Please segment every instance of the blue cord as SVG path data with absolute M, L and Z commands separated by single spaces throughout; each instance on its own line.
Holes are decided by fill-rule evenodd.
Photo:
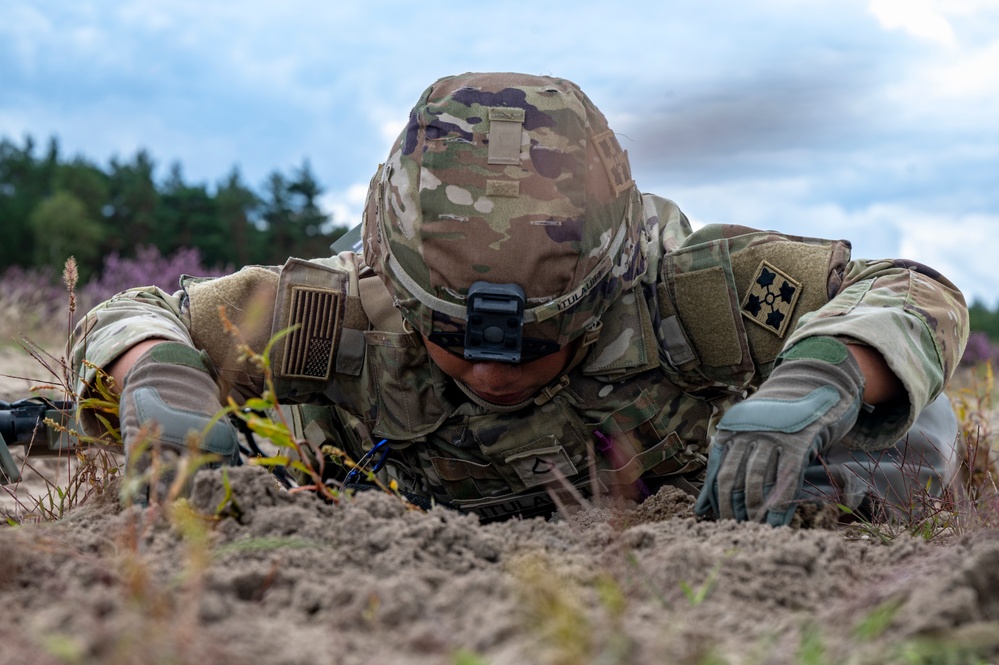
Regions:
M 387 444 L 387 440 L 383 439 L 373 448 L 372 453 L 380 447 L 384 447 L 381 458 L 379 460 L 372 468 L 372 472 L 377 472 L 381 470 L 387 458 L 390 451 L 389 446 L 383 444 Z
M 376 444 L 356 463 L 354 468 L 348 473 L 341 485 L 341 490 L 361 473 L 361 467 L 375 455 L 380 449 L 384 447 L 381 457 L 371 470 L 374 473 L 380 470 L 384 464 L 391 449 L 387 445 L 387 439 L 383 439 Z

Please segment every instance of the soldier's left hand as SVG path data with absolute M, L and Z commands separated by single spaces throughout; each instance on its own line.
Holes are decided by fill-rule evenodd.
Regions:
M 760 521 L 778 526 L 790 523 L 803 486 L 805 467 L 821 452 L 845 436 L 856 422 L 864 387 L 864 377 L 855 359 L 844 344 L 834 338 L 816 337 L 803 340 L 781 355 L 783 361 L 753 396 L 729 409 L 720 420 L 710 451 L 705 482 L 696 504 L 696 513 L 701 516 Z

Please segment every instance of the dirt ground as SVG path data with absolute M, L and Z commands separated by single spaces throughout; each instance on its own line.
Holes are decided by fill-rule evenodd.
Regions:
M 473 665 L 574 664 L 990 663 L 999 658 L 999 531 L 960 528 L 927 540 L 884 530 L 885 539 L 859 528 L 771 528 L 760 525 L 696 521 L 689 496 L 669 487 L 640 505 L 586 506 L 552 521 L 535 518 L 482 525 L 475 517 L 440 508 L 424 512 L 408 509 L 396 498 L 378 491 L 362 492 L 352 500 L 329 505 L 307 494 L 289 494 L 259 467 L 237 467 L 227 472 L 199 471 L 188 506 L 120 508 L 114 491 L 89 501 L 59 521 L 0 527 L 0 663 L 207 663 Z

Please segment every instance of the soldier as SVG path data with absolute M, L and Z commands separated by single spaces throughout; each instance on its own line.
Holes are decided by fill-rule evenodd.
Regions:
M 563 79 L 506 73 L 468 74 L 440 79 L 424 92 L 389 155 L 370 182 L 363 222 L 363 250 L 312 260 L 289 259 L 283 267 L 249 267 L 215 280 L 186 279 L 172 296 L 152 287 L 129 290 L 94 309 L 78 327 L 72 362 L 83 392 L 99 366 L 115 377 L 122 392 L 122 428 L 127 454 L 140 426 L 156 421 L 165 447 L 182 447 L 188 432 L 204 427 L 226 396 L 253 397 L 263 389 L 261 372 L 240 353 L 217 315 L 221 304 L 258 353 L 275 332 L 294 326 L 270 354 L 279 400 L 296 405 L 299 430 L 315 448 L 332 439 L 358 458 L 378 449 L 379 474 L 409 495 L 491 518 L 551 513 L 550 489 L 563 483 L 641 498 L 669 484 L 696 494 L 698 515 L 787 524 L 800 503 L 834 501 L 868 513 L 887 503 L 903 510 L 922 493 L 940 494 L 956 462 L 957 419 L 942 392 L 960 357 L 967 337 L 967 313 L 962 294 L 938 272 L 912 261 L 850 261 L 850 243 L 800 237 L 730 225 L 711 225 L 695 232 L 674 202 L 637 191 L 626 155 L 600 112 L 576 85 Z M 227 461 L 238 461 L 235 432 L 224 420 L 215 424 L 200 445 Z

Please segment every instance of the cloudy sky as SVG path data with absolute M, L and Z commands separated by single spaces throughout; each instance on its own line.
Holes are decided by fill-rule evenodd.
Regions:
M 308 159 L 325 190 L 324 204 L 340 223 L 356 223 L 365 185 L 424 87 L 440 76 L 465 71 L 510 70 L 561 76 L 576 81 L 604 111 L 631 156 L 639 188 L 674 199 L 696 223 L 730 222 L 808 235 L 851 239 L 858 258 L 906 257 L 928 263 L 948 275 L 969 296 L 995 306 L 999 294 L 999 0 L 620 0 L 508 0 L 498 3 L 415 3 L 398 0 L 308 0 L 217 2 L 210 0 L 0 0 L 0 135 L 19 142 L 28 133 L 41 142 L 57 135 L 65 156 L 79 154 L 102 165 L 146 147 L 157 162 L 160 178 L 178 161 L 188 181 L 214 185 L 236 165 L 254 187 L 276 168 L 287 174 Z

